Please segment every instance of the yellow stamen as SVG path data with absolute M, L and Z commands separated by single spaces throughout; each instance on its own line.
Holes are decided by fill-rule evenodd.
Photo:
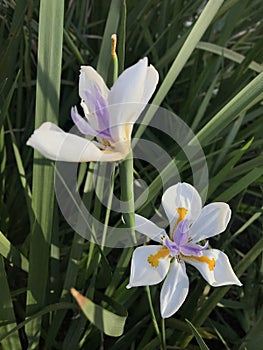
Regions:
M 207 264 L 210 271 L 213 271 L 215 267 L 215 259 L 213 258 L 209 259 L 207 256 L 199 256 L 201 257 L 195 256 L 186 256 L 182 254 L 181 253 L 182 257 L 183 257 L 196 260 L 202 262 L 206 263 Z
M 188 210 L 182 207 L 178 208 L 177 207 L 177 211 L 179 215 L 178 219 L 176 224 L 178 225 L 178 223 L 184 219 L 188 211 Z
M 169 249 L 165 247 L 163 248 L 162 248 L 155 254 L 153 254 L 149 255 L 148 260 L 147 258 L 148 263 L 152 265 L 154 267 L 158 267 L 159 263 L 159 259 L 162 258 L 167 257 L 169 254 Z
M 104 139 L 102 139 L 102 144 L 107 147 L 110 147 L 111 145 L 111 144 L 108 140 Z

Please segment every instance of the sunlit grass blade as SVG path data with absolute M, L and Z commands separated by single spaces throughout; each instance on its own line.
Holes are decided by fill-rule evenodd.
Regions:
M 28 272 L 29 265 L 28 262 L 27 258 L 14 246 L 11 243 L 0 230 L 0 254 L 4 257 L 11 263 L 20 268 L 26 272 Z
M 78 303 L 85 315 L 92 323 L 106 334 L 115 337 L 120 336 L 123 332 L 124 325 L 127 317 L 127 315 L 123 315 L 121 316 L 113 313 L 92 302 L 92 301 L 86 298 L 74 289 L 70 291 Z
M 196 47 L 199 49 L 210 52 L 228 59 L 234 62 L 241 63 L 245 60 L 245 56 L 238 53 L 232 50 L 212 43 L 200 41 L 197 45 Z M 249 64 L 248 68 L 255 71 L 255 72 L 260 73 L 263 71 L 263 65 L 258 63 L 254 61 L 253 61 Z
M 241 113 L 245 111 L 254 104 L 258 102 L 263 90 L 263 73 L 261 73 L 255 78 L 247 85 L 234 97 L 197 133 L 198 140 L 204 145 L 208 143 L 218 132 L 224 128 L 229 124 Z
M 227 202 L 235 196 L 242 192 L 245 189 L 252 183 L 256 181 L 263 173 L 263 167 L 259 168 L 256 168 L 251 171 L 236 182 L 225 191 L 218 196 L 215 200 L 216 201 L 223 201 Z
M 199 333 L 192 323 L 188 320 L 186 318 L 186 321 L 188 324 L 192 332 L 196 339 L 201 350 L 209 350 L 209 348 L 207 346 Z
M 174 82 L 184 67 L 190 56 L 196 47 L 197 43 L 198 43 L 212 21 L 215 15 L 222 4 L 224 0 L 210 0 L 206 5 L 204 9 L 190 33 L 184 43 L 182 47 L 174 61 L 154 98 L 152 104 L 156 105 L 160 105 L 166 96 L 168 92 L 172 86 Z M 141 125 L 136 133 L 135 137 L 140 138 L 146 126 L 152 118 L 153 114 L 150 108 L 143 120 L 144 125 Z
M 112 0 L 111 2 L 107 20 L 105 28 L 99 56 L 97 66 L 97 70 L 102 77 L 107 81 L 108 75 L 109 66 L 111 61 L 111 35 L 117 32 L 117 30 L 122 10 L 122 0 Z
M 1 286 L 0 291 L 0 301 L 1 299 L 0 308 L 0 322 L 5 324 L 6 322 L 9 324 L 0 326 L 0 338 L 16 326 L 15 313 L 13 307 L 12 301 L 8 284 L 7 277 L 5 271 L 3 258 L 0 255 L 0 282 Z M 18 331 L 15 331 L 10 337 L 6 339 L 1 342 L 1 349 L 3 350 L 18 349 L 16 350 L 22 349 L 19 337 Z
M 53 221 L 54 191 L 53 168 L 50 163 L 46 161 L 35 150 L 34 156 L 32 195 L 32 204 L 35 220 L 31 230 L 30 255 L 29 259 L 30 263 L 28 283 L 27 306 L 27 315 L 31 314 L 37 311 L 46 304 L 48 278 L 49 274 L 49 263 L 50 249 Z M 57 123 L 58 117 L 61 71 L 64 7 L 64 0 L 54 1 L 50 0 L 46 1 L 41 0 L 40 7 L 38 57 L 37 89 L 36 96 L 36 108 L 35 127 L 48 120 Z M 26 329 L 29 338 L 32 343 L 31 348 L 38 348 L 38 343 L 41 331 L 41 317 L 27 324 Z

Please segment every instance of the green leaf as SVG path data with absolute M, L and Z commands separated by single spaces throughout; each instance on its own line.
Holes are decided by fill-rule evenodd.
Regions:
M 155 97 L 152 102 L 153 105 L 160 105 L 169 91 L 178 76 L 184 67 L 189 58 L 196 47 L 197 44 L 209 26 L 218 10 L 222 4 L 224 0 L 210 0 L 206 5 L 200 16 L 197 21 L 194 27 L 185 41 L 182 47 L 169 70 L 158 91 Z M 156 109 L 151 110 L 151 107 L 146 114 L 141 124 L 136 133 L 135 138 L 140 138 L 140 137 L 153 116 Z
M 34 222 L 31 228 L 30 255 L 29 259 L 30 263 L 28 282 L 27 307 L 27 315 L 37 311 L 46 304 L 47 286 L 49 278 L 49 270 L 51 237 L 53 229 L 54 187 L 54 179 L 53 168 L 50 163 L 35 151 L 34 156 L 32 196 L 32 207 L 35 218 Z M 37 76 L 36 107 L 35 128 L 37 128 L 44 122 L 48 121 L 57 123 L 58 118 L 61 75 L 62 55 L 63 26 L 64 12 L 64 0 L 41 0 L 40 5 L 39 32 L 38 43 L 38 67 Z M 37 319 L 27 325 L 26 330 L 29 338 L 33 339 L 32 349 L 37 348 L 41 329 L 41 319 Z
M 10 262 L 16 266 L 20 268 L 26 272 L 28 272 L 28 261 L 24 255 L 15 247 L 10 242 L 0 230 L 0 254 L 4 257 Z
M 200 41 L 197 45 L 197 48 L 205 51 L 213 53 L 238 63 L 242 63 L 244 61 L 245 57 L 245 56 L 238 53 L 230 49 L 214 44 L 208 42 L 204 42 Z M 260 73 L 263 71 L 263 65 L 258 63 L 254 61 L 253 61 L 249 64 L 248 68 L 255 71 L 255 72 Z
M 111 61 L 111 35 L 117 32 L 117 30 L 120 18 L 120 15 L 122 11 L 122 0 L 112 0 L 111 3 L 107 20 L 105 27 L 104 33 L 97 65 L 97 70 L 99 74 L 103 77 L 105 81 L 107 81 L 108 75 L 109 66 Z
M 198 345 L 199 345 L 201 350 L 209 350 L 208 346 L 206 345 L 201 336 L 197 330 L 190 321 L 186 319 L 186 321 L 191 329 L 191 330 L 197 341 Z
M 247 175 L 246 175 L 236 182 L 229 188 L 224 192 L 220 194 L 216 199 L 215 197 L 215 201 L 223 201 L 227 202 L 234 197 L 240 193 L 259 178 L 263 173 L 263 167 L 262 167 L 251 170 Z
M 8 324 L 4 326 L 0 327 L 0 338 L 5 336 L 16 324 L 15 315 L 12 302 L 9 288 L 7 278 L 5 271 L 3 259 L 4 258 L 0 257 L 0 282 L 1 286 L 0 291 L 0 301 L 1 299 L 0 308 L 0 321 Z M 11 334 L 13 335 L 1 342 L 1 349 L 5 350 L 14 349 L 22 349 L 20 341 L 18 332 L 17 331 Z M 1 242 L 0 245 L 1 248 Z
M 123 333 L 125 322 L 128 314 L 121 316 L 113 313 L 92 302 L 91 300 L 85 297 L 78 292 L 72 287 L 71 292 L 78 303 L 83 312 L 88 319 L 92 323 L 107 335 L 115 337 L 121 336 Z

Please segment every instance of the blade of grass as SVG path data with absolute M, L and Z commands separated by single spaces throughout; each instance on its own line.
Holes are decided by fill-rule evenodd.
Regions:
M 97 70 L 99 74 L 103 77 L 105 81 L 107 81 L 110 62 L 111 62 L 111 35 L 117 32 L 118 24 L 120 19 L 120 15 L 122 11 L 122 0 L 112 0 L 111 3 L 107 20 L 105 27 L 104 33 L 97 65 Z
M 197 43 L 198 43 L 212 21 L 218 10 L 222 4 L 224 0 L 209 0 L 204 9 L 192 30 L 185 41 L 182 47 L 168 72 L 155 97 L 151 103 L 155 105 L 160 105 L 162 102 L 178 76 L 184 67 L 189 58 L 196 47 Z M 154 114 L 150 107 L 149 110 L 146 114 L 144 118 L 142 123 L 135 134 L 135 138 L 140 138 L 144 131 L 146 127 L 149 123 Z
M 215 201 L 223 201 L 227 202 L 237 195 L 245 189 L 252 183 L 256 181 L 263 173 L 263 167 L 259 168 L 254 169 L 237 181 L 225 191 L 218 196 L 218 197 L 213 200 Z
M 106 334 L 110 336 L 116 337 L 122 335 L 127 315 L 118 315 L 111 312 L 94 303 L 89 299 L 83 296 L 72 287 L 71 292 L 78 303 L 85 315 L 92 323 Z
M 230 49 L 214 44 L 208 42 L 204 42 L 200 41 L 197 45 L 196 48 L 209 52 L 210 52 L 228 59 L 234 62 L 241 63 L 245 60 L 245 56 L 238 53 Z M 263 71 L 263 65 L 258 63 L 254 61 L 253 61 L 249 64 L 248 68 L 255 71 L 255 72 L 260 73 Z
M 198 331 L 190 321 L 186 319 L 186 321 L 188 324 L 192 332 L 195 337 L 198 344 L 201 350 L 209 350 L 209 349 L 203 340 L 199 332 Z
M 0 282 L 1 286 L 0 291 L 0 301 L 1 299 L 0 308 L 0 321 L 4 322 L 8 321 L 8 325 L 0 327 L 0 338 L 5 336 L 12 329 L 16 326 L 16 320 L 9 288 L 6 274 L 4 266 L 4 262 L 2 257 L 0 257 Z M 1 349 L 3 350 L 18 349 L 22 349 L 20 341 L 18 331 L 12 333 L 12 335 L 8 339 L 4 339 L 1 343 Z M 1 242 L 0 245 L 1 247 Z
M 259 102 L 259 98 L 262 94 L 263 88 L 263 71 L 247 85 L 234 97 L 196 134 L 201 144 L 205 145 L 214 137 L 224 128 L 230 123 L 240 114 L 245 111 L 255 103 Z
M 14 246 L 11 243 L 0 230 L 0 254 L 8 260 L 9 262 L 22 269 L 23 271 L 28 272 L 29 264 L 27 258 Z
M 29 258 L 30 262 L 28 283 L 27 304 L 27 314 L 31 314 L 44 306 L 46 302 L 47 285 L 49 277 L 49 262 L 51 238 L 53 221 L 54 189 L 54 179 L 53 168 L 35 150 L 34 156 L 32 195 L 32 206 L 35 217 L 35 221 L 31 229 L 30 256 Z M 62 56 L 63 22 L 64 16 L 64 0 L 53 1 L 51 0 L 44 1 L 42 0 L 40 4 L 39 34 L 38 41 L 38 67 L 37 78 L 36 109 L 35 128 L 39 127 L 41 123 L 47 121 L 57 122 L 58 118 L 60 87 Z M 29 338 L 32 342 L 31 349 L 38 348 L 38 344 L 41 330 L 41 317 L 27 324 L 26 329 Z

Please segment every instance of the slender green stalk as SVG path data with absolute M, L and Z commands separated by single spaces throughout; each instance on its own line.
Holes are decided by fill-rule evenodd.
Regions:
M 165 324 L 165 320 L 166 319 L 162 318 L 162 324 L 161 322 L 162 330 L 162 339 L 163 349 L 166 350 L 166 333 Z
M 50 257 L 51 237 L 53 229 L 54 187 L 54 178 L 53 167 L 35 150 L 34 156 L 32 195 L 32 210 L 35 216 L 31 231 L 28 283 L 27 304 L 27 315 L 31 315 L 39 310 L 46 305 L 47 290 L 49 279 L 49 269 Z M 64 9 L 64 1 L 41 0 L 40 5 L 39 34 L 38 43 L 38 67 L 37 80 L 35 128 L 39 127 L 44 122 L 49 121 L 57 123 L 59 107 L 60 84 L 61 74 L 63 29 Z M 41 330 L 41 318 L 37 318 L 26 325 L 26 331 L 31 343 L 30 349 L 39 348 L 39 342 Z
M 148 286 L 145 287 L 145 288 L 147 295 L 149 305 L 151 314 L 152 315 L 152 319 L 153 325 L 155 329 L 157 336 L 160 342 L 160 346 L 162 350 L 166 350 L 165 349 L 163 346 L 163 341 L 162 336 L 160 332 L 159 328 L 155 314 L 154 308 L 153 307 L 151 295 L 150 291 L 150 287 Z
M 136 244 L 135 232 L 134 228 L 135 226 L 134 205 L 134 201 L 133 178 L 133 159 L 132 150 L 128 155 L 122 162 L 119 169 L 120 170 L 121 192 L 121 199 L 125 204 L 125 213 L 123 214 L 124 220 L 129 229 L 131 234 L 133 238 L 133 243 Z

